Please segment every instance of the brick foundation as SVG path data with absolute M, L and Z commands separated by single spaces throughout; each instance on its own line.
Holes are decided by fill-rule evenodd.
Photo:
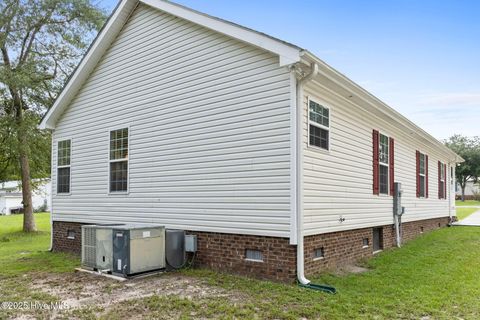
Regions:
M 198 251 L 196 257 L 196 265 L 206 267 L 220 271 L 227 271 L 239 274 L 248 275 L 254 275 L 259 278 L 262 278 L 281 281 L 291 281 L 295 279 L 296 275 L 296 246 L 289 245 L 289 238 L 268 237 L 245 235 L 236 235 L 219 233 L 199 232 L 188 232 L 188 234 L 197 234 Z M 246 249 L 258 250 L 262 252 L 263 258 L 263 262 L 249 261 L 245 259 L 245 253 Z
M 373 248 L 373 228 L 359 229 L 321 234 L 305 237 L 304 244 L 305 266 L 305 274 L 309 275 L 340 266 L 351 264 L 362 259 L 370 257 L 374 255 Z M 402 223 L 402 241 L 405 242 L 414 239 L 422 233 L 431 231 L 448 225 L 449 221 L 448 217 L 439 218 Z M 395 230 L 393 225 L 381 226 L 383 235 L 382 239 L 383 245 L 383 249 L 388 249 L 396 246 L 396 239 Z M 319 258 L 315 259 L 314 255 L 315 249 L 323 248 L 324 254 L 324 258 Z M 363 241 L 367 237 L 369 245 L 365 247 Z
M 63 252 L 69 252 L 77 254 L 81 254 L 81 223 L 67 222 L 53 221 L 53 250 Z M 70 239 L 68 236 L 68 233 L 71 229 L 75 234 L 74 239 Z
M 267 279 L 286 282 L 293 282 L 296 278 L 296 246 L 289 245 L 289 239 L 285 238 L 204 232 L 187 231 L 188 234 L 195 234 L 198 238 L 198 251 L 195 258 L 195 265 L 209 268 L 220 271 L 224 271 Z M 309 236 L 305 237 L 304 247 L 305 261 L 305 274 L 310 275 L 340 266 L 354 263 L 359 260 L 373 256 L 373 228 L 364 228 Z M 73 252 L 77 254 L 81 252 L 81 223 L 53 221 L 53 251 Z M 427 232 L 448 225 L 449 217 L 440 218 L 403 223 L 403 240 L 407 241 L 415 238 L 423 232 Z M 395 233 L 393 225 L 382 226 L 382 240 L 384 249 L 395 247 Z M 263 262 L 250 261 L 245 259 L 245 253 L 246 249 L 258 250 L 262 252 Z M 324 257 L 319 259 L 314 257 L 314 250 L 323 247 Z M 75 239 L 68 239 L 68 231 L 74 231 Z M 363 241 L 367 237 L 370 246 L 365 247 Z

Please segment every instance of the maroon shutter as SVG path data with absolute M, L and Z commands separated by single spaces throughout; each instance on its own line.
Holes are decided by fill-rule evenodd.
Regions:
M 441 178 L 441 167 L 442 165 L 440 161 L 438 161 L 438 198 L 441 199 L 442 199 L 442 195 Z
M 445 163 L 444 166 L 444 199 L 447 199 L 447 167 Z
M 379 133 L 377 130 L 373 130 L 373 140 L 372 138 L 373 144 L 373 194 L 378 195 L 379 195 Z
M 394 193 L 394 148 L 394 140 L 395 139 L 391 138 L 389 140 L 389 167 L 390 173 L 389 171 L 390 189 L 390 194 L 393 195 Z
M 420 197 L 420 153 L 417 149 L 416 154 L 416 196 L 419 197 Z
M 425 198 L 428 198 L 429 196 L 429 172 L 428 159 L 428 155 L 425 155 Z

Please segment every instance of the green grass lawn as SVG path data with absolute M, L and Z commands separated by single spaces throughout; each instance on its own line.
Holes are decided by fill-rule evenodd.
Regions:
M 457 207 L 460 206 L 480 206 L 480 201 L 474 200 L 466 200 L 463 202 L 460 200 L 456 200 L 456 203 L 455 203 Z
M 456 317 L 464 319 L 480 319 L 480 228 L 470 227 L 451 227 L 428 233 L 398 249 L 384 252 L 367 262 L 371 270 L 362 274 L 353 274 L 346 276 L 338 276 L 327 274 L 312 278 L 314 283 L 326 283 L 337 288 L 338 294 L 330 295 L 268 282 L 253 281 L 248 279 L 202 271 L 192 270 L 192 274 L 205 277 L 212 283 L 233 290 L 240 290 L 247 293 L 253 303 L 247 307 L 252 310 L 250 315 L 257 313 L 262 318 L 284 318 L 297 319 L 303 317 L 333 319 L 419 319 L 426 316 L 435 319 L 451 319 Z
M 193 299 L 183 295 L 153 296 L 145 298 L 134 298 L 111 306 L 101 314 L 77 312 L 77 318 L 91 318 L 99 316 L 108 319 L 122 319 L 126 317 L 176 319 L 206 318 L 235 319 L 300 319 L 420 319 L 424 317 L 431 319 L 480 319 L 480 228 L 470 227 L 451 227 L 428 233 L 398 249 L 386 251 L 364 263 L 370 270 L 366 273 L 345 275 L 323 274 L 312 278 L 314 283 L 325 283 L 335 286 L 338 292 L 335 296 L 291 285 L 262 281 L 204 270 L 190 269 L 171 275 L 173 285 L 176 277 L 193 277 L 205 283 L 211 288 L 220 288 L 234 294 L 235 299 L 229 296 L 203 297 Z M 78 258 L 63 254 L 46 252 L 49 246 L 48 214 L 37 214 L 38 233 L 25 235 L 19 232 L 21 228 L 21 216 L 0 217 L 0 301 L 18 301 L 31 300 L 52 301 L 56 298 L 30 289 L 29 282 L 38 273 L 60 273 L 72 271 L 79 263 Z M 0 319 L 16 316 L 12 312 L 3 315 L 0 310 Z M 45 312 L 34 316 L 48 318 Z
M 31 271 L 65 272 L 71 271 L 73 266 L 78 264 L 78 259 L 66 254 L 53 254 L 48 251 L 50 244 L 50 215 L 47 213 L 37 213 L 35 216 L 38 231 L 33 233 L 22 233 L 23 215 L 0 216 L 0 276 L 11 276 L 25 273 Z
M 465 219 L 467 217 L 476 211 L 480 210 L 480 209 L 476 208 L 465 208 L 457 207 L 456 210 L 456 214 L 458 219 L 461 220 Z

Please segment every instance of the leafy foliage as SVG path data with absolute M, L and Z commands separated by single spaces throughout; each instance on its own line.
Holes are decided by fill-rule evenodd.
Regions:
M 2 0 L 0 4 L 0 125 L 0 180 L 21 178 L 24 210 L 24 231 L 32 231 L 36 229 L 32 211 L 31 192 L 32 188 L 31 177 L 48 177 L 50 170 L 50 136 L 48 132 L 41 132 L 36 128 L 40 119 L 51 106 L 71 73 L 105 19 L 104 13 L 89 0 Z
M 454 135 L 445 141 L 445 144 L 451 149 L 463 158 L 466 161 L 462 163 L 456 168 L 456 178 L 462 189 L 462 201 L 464 198 L 464 192 L 467 181 L 471 180 L 475 183 L 477 183 L 480 176 L 480 137 L 473 137 L 471 138 L 460 135 Z
M 2 55 L 0 70 L 0 180 L 18 179 L 20 175 L 20 166 L 18 162 L 19 149 L 25 145 L 18 141 L 18 133 L 23 132 L 27 143 L 26 152 L 29 157 L 32 178 L 48 177 L 50 172 L 50 133 L 40 132 L 36 127 L 41 117 L 52 105 L 68 77 L 74 69 L 93 37 L 104 21 L 105 16 L 102 11 L 87 0 L 46 0 L 42 1 L 28 0 L 7 0 L 0 2 L 0 48 Z

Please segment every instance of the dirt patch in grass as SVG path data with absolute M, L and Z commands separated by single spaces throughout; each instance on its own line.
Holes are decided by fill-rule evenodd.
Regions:
M 199 301 L 207 299 L 226 299 L 233 302 L 243 300 L 243 294 L 208 285 L 200 279 L 183 275 L 173 274 L 162 274 L 123 282 L 87 273 L 78 272 L 65 274 L 41 274 L 34 277 L 30 286 L 32 290 L 42 292 L 57 299 L 68 308 L 55 311 L 49 316 L 61 318 L 68 315 L 80 318 L 98 317 L 109 312 L 110 308 L 117 308 L 119 304 L 129 301 L 135 301 L 150 297 L 165 297 L 172 296 L 193 301 Z

